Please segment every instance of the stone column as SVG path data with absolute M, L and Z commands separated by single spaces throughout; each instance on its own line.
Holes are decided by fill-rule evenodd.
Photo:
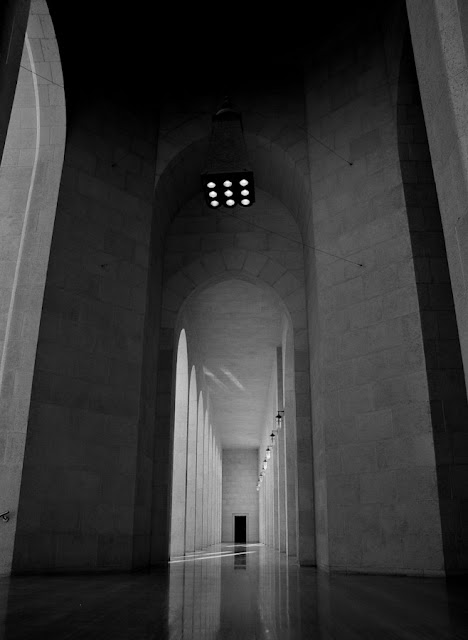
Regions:
M 468 44 L 468 24 L 466 3 L 455 0 L 407 0 L 407 8 L 417 72 L 442 220 L 458 324 L 465 374 L 465 379 L 468 374 L 468 211 L 466 204 L 468 199 L 468 67 L 466 51 Z
M 276 448 L 278 468 L 278 481 L 279 517 L 279 523 L 278 527 L 279 531 L 279 550 L 282 552 L 288 553 L 287 535 L 287 503 L 286 480 L 286 455 L 284 429 L 282 429 L 278 435 Z
M 211 474 L 212 448 L 212 428 L 210 423 L 208 434 L 208 450 L 207 473 L 207 520 L 206 543 L 205 547 L 209 547 L 211 544 L 211 479 L 212 481 Z
M 203 525 L 202 548 L 206 548 L 208 541 L 208 492 L 209 470 L 208 459 L 209 461 L 209 422 L 208 413 L 206 413 L 204 423 L 204 452 L 203 475 Z
M 209 503 L 210 507 L 209 526 L 209 545 L 211 546 L 213 543 L 213 529 L 214 507 L 214 448 L 215 446 L 214 433 L 212 428 L 211 435 L 211 444 L 210 467 L 210 481 L 209 485 L 210 489 L 210 499 Z
M 278 485 L 279 487 L 278 476 L 278 450 L 276 446 L 274 453 L 272 451 L 272 456 L 268 465 L 268 469 L 271 475 L 272 481 L 272 488 L 273 518 L 274 540 L 274 545 L 275 549 L 279 550 L 279 525 L 280 515 L 279 492 Z
M 202 398 L 200 398 L 200 403 L 198 415 L 197 436 L 197 449 L 196 472 L 196 503 L 195 526 L 195 549 L 198 550 L 203 547 L 203 476 L 204 454 L 204 415 Z
M 197 470 L 196 466 L 197 438 L 197 421 L 198 417 L 197 396 L 195 369 L 192 368 L 190 383 L 188 420 L 187 433 L 187 444 L 186 457 L 187 461 L 186 480 L 186 511 L 185 520 L 186 524 L 185 529 L 185 553 L 195 551 L 195 517 L 196 495 L 196 476 Z
M 288 555 L 294 557 L 298 555 L 299 506 L 297 488 L 297 458 L 301 455 L 299 450 L 294 427 L 294 422 L 291 418 L 295 409 L 295 401 L 294 392 L 289 391 L 285 393 L 285 412 L 283 420 L 283 432 L 282 436 L 285 450 L 286 482 L 287 527 L 287 543 Z M 313 495 L 313 485 L 311 481 L 302 487 L 302 492 Z M 315 553 L 312 548 L 309 553 Z M 312 459 L 308 463 L 312 466 Z M 304 529 L 307 524 L 304 522 Z

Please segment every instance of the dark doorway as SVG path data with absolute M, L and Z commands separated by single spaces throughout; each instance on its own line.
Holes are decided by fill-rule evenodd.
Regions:
M 246 516 L 234 516 L 234 543 L 246 543 Z

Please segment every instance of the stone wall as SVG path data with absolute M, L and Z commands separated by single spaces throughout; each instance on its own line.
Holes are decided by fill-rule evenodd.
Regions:
M 247 542 L 259 542 L 259 497 L 256 488 L 258 473 L 258 449 L 223 449 L 222 458 L 223 475 L 222 484 L 222 542 L 234 542 L 234 522 L 233 515 L 247 515 Z
M 33 385 L 21 494 L 14 563 L 15 571 L 128 568 L 132 567 L 134 514 L 137 466 L 142 446 L 139 442 L 140 382 L 143 354 L 149 241 L 155 161 L 155 132 L 153 126 L 107 104 L 89 104 L 89 111 L 77 112 L 69 127 L 68 140 L 45 292 Z
M 325 65 L 310 61 L 306 83 L 306 92 L 309 132 L 328 146 L 309 141 L 309 161 L 313 206 L 306 237 L 308 244 L 335 255 L 327 256 L 307 249 L 307 284 L 311 359 L 318 565 L 337 570 L 443 574 L 444 567 L 429 394 L 412 251 L 397 144 L 395 77 L 388 74 L 393 67 L 388 52 L 399 60 L 398 41 L 385 50 L 379 24 L 359 25 L 359 39 L 352 31 L 340 41 L 331 41 L 319 54 Z

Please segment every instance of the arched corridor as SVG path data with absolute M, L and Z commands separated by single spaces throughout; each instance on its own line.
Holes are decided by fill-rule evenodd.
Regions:
M 47 627 L 37 611 L 53 611 L 48 594 L 58 602 L 49 635 L 60 637 L 256 637 L 384 638 L 454 640 L 467 635 L 459 610 L 468 568 L 468 151 L 468 0 L 402 0 L 314 3 L 311 21 L 292 6 L 264 13 L 259 7 L 229 7 L 228 20 L 206 6 L 146 3 L 144 8 L 83 0 L 72 8 L 62 0 L 4 0 L 0 14 L 0 636 L 32 638 Z
M 297 553 L 297 513 L 295 508 L 297 489 L 295 445 L 295 420 L 289 404 L 284 404 L 285 386 L 294 395 L 294 358 L 287 338 L 291 325 L 290 315 L 276 292 L 267 286 L 259 286 L 239 274 L 235 280 L 231 276 L 205 286 L 191 294 L 180 311 L 177 326 L 184 326 L 179 332 L 174 387 L 174 425 L 171 536 L 171 559 L 220 542 L 235 542 L 235 519 L 245 518 L 245 543 L 264 542 L 293 556 Z M 276 423 L 278 409 L 282 412 L 281 430 Z M 202 389 L 196 404 L 197 376 Z M 286 457 L 286 441 L 293 452 Z M 178 516 L 185 509 L 185 525 Z M 191 368 L 190 386 L 187 383 L 187 372 Z M 195 526 L 198 521 L 199 533 L 195 537 Z M 185 530 L 185 546 L 180 538 Z M 204 418 L 204 397 L 207 405 Z

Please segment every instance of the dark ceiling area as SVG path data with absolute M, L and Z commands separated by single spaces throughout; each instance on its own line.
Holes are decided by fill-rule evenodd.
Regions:
M 288 12 L 273 9 L 273 3 L 264 8 L 251 4 L 160 3 L 138 2 L 123 5 L 109 0 L 80 0 L 78 4 L 57 0 L 48 0 L 61 54 L 68 105 L 105 97 L 115 99 L 128 106 L 153 108 L 164 94 L 215 93 L 223 95 L 239 88 L 245 90 L 252 86 L 270 86 L 279 80 L 302 73 L 302 54 L 305 49 L 312 50 L 329 37 L 347 29 L 352 22 L 374 19 L 377 3 L 364 0 L 354 3 L 341 1 L 330 3 L 313 1 L 306 5 L 287 5 Z

